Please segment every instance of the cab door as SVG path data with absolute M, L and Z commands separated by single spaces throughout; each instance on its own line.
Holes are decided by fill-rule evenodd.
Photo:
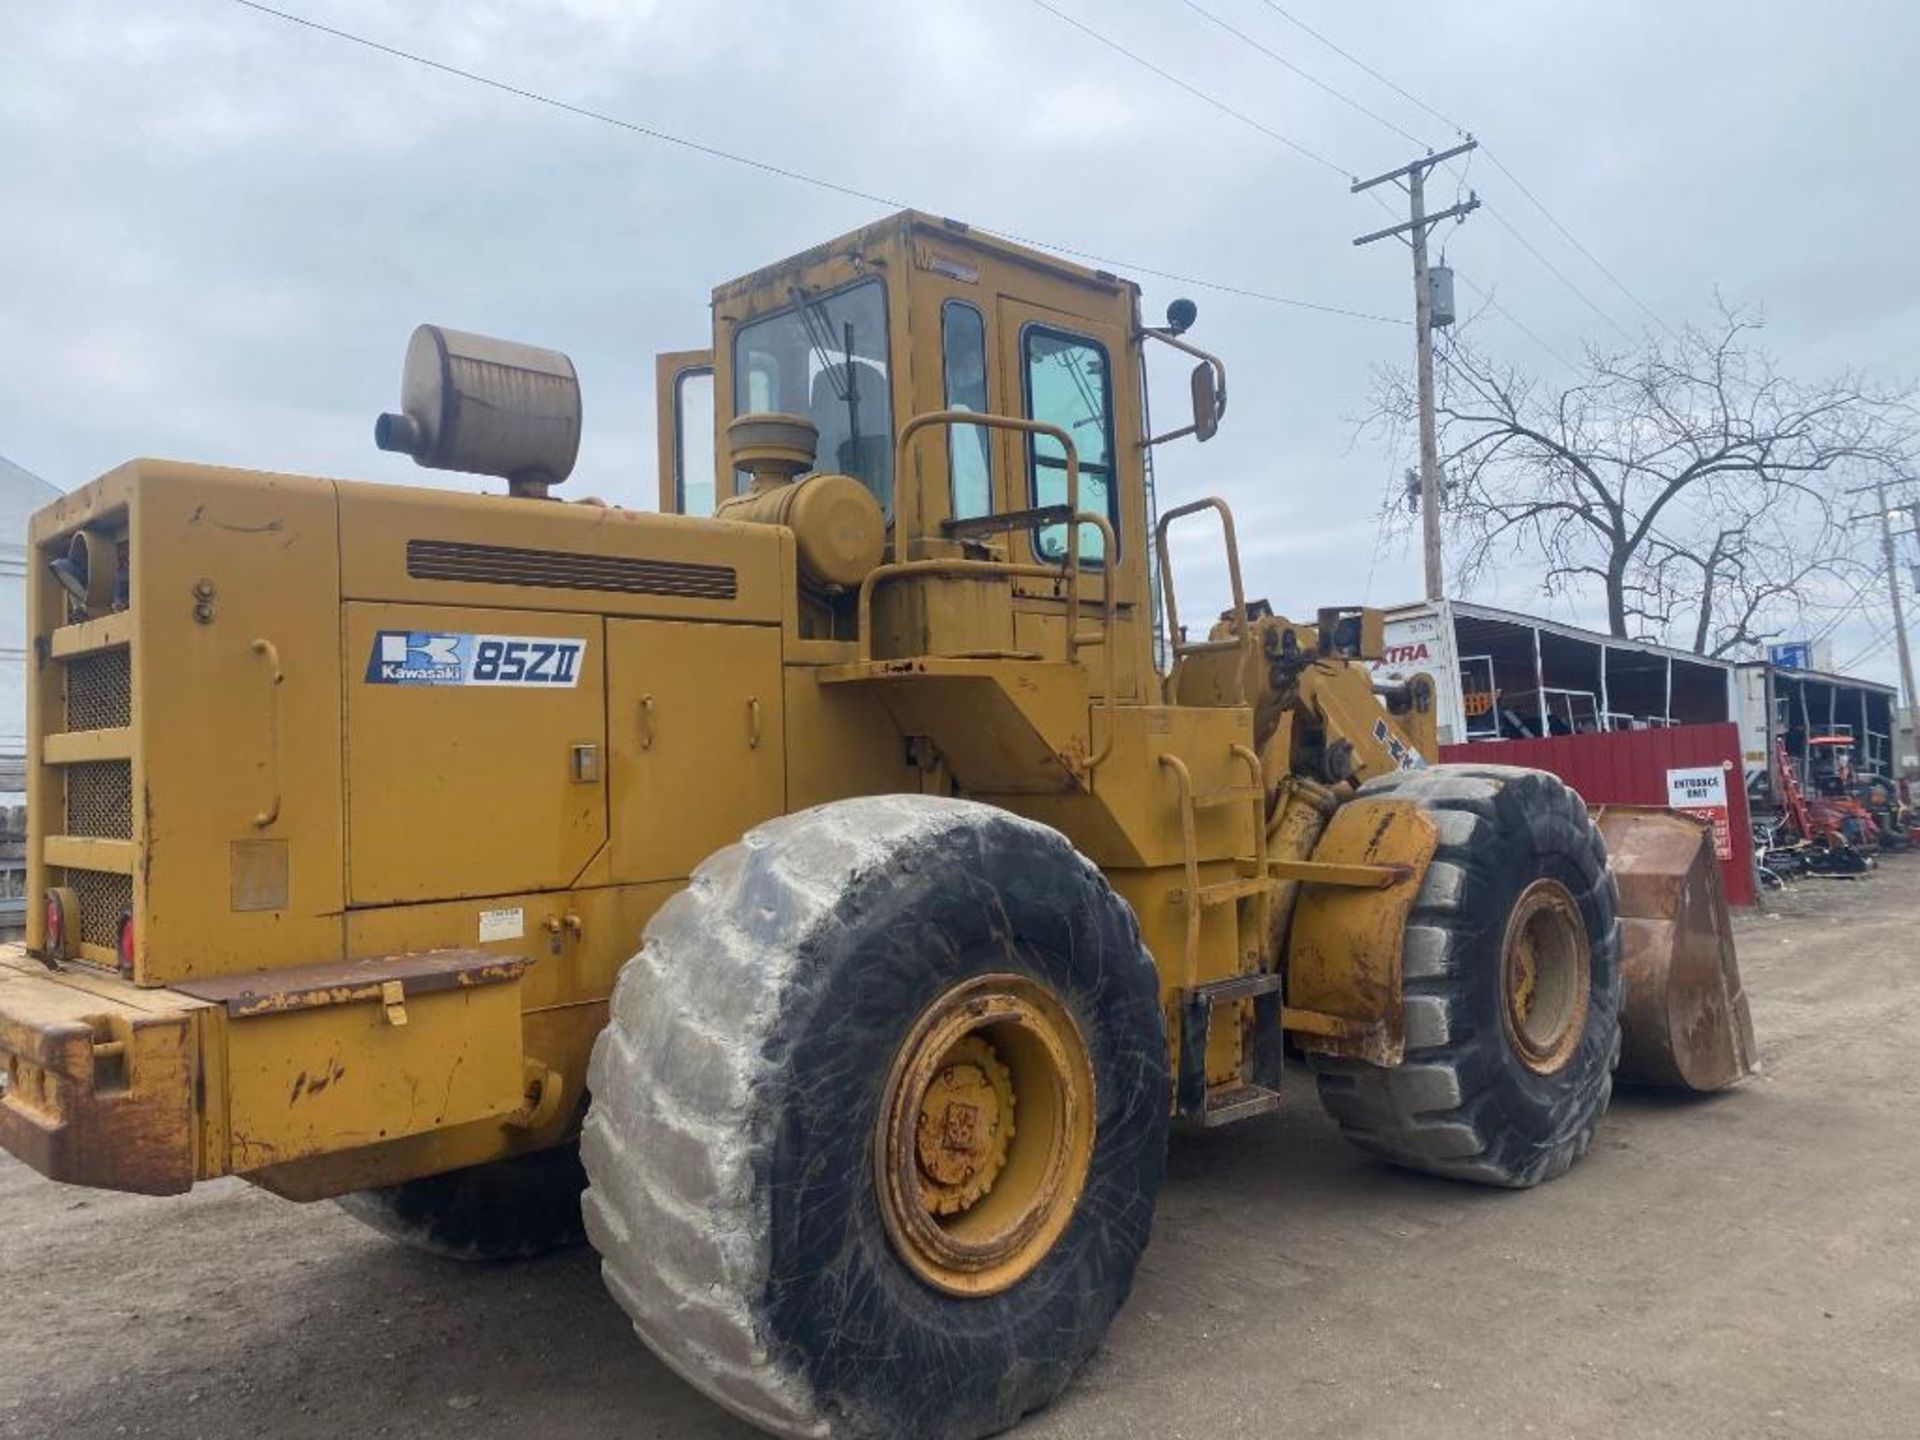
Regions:
M 1080 467 L 1080 508 L 1106 514 L 1117 532 L 1122 528 L 1115 394 L 1117 367 L 1126 357 L 1127 337 L 1119 329 L 1017 299 L 1001 297 L 997 309 L 1002 397 L 1016 413 L 1060 426 L 1073 437 Z M 1063 503 L 1066 498 L 1066 470 L 1060 446 L 1049 438 L 1007 435 L 1011 508 Z M 1028 557 L 1043 563 L 1057 563 L 1065 556 L 1065 528 L 1051 525 L 1026 535 Z M 1084 527 L 1080 537 L 1082 563 L 1090 581 L 1112 560 L 1101 553 L 1101 539 L 1094 528 Z
M 1107 584 L 1114 584 L 1123 638 L 1119 637 L 1117 692 L 1125 699 L 1138 696 L 1138 648 L 1123 636 L 1136 619 L 1132 603 L 1145 562 L 1140 546 L 1126 544 L 1138 521 L 1129 507 L 1144 507 L 1144 484 L 1135 437 L 1123 431 L 1117 388 L 1132 374 L 1124 329 L 1003 295 L 996 306 L 1000 395 L 1014 413 L 1058 425 L 1073 438 L 1080 469 L 1080 509 L 1106 515 L 1120 542 L 1118 555 L 1105 555 L 1103 538 L 1093 526 L 1080 526 L 1082 628 L 1095 624 Z M 1048 437 L 1007 434 L 1001 440 L 1007 509 L 1063 504 L 1067 497 L 1067 474 L 1061 447 Z M 1058 655 L 1064 638 L 1065 608 L 1050 581 L 1022 578 L 1016 582 L 1016 643 L 1024 650 Z M 1050 566 L 1064 561 L 1068 539 L 1066 525 L 1038 526 L 1014 538 L 1018 558 Z M 1097 678 L 1101 667 L 1096 653 L 1088 658 Z
M 655 357 L 657 469 L 660 513 L 710 516 L 717 500 L 726 497 L 716 492 L 719 468 L 715 462 L 717 432 L 713 351 L 709 350 L 665 352 Z

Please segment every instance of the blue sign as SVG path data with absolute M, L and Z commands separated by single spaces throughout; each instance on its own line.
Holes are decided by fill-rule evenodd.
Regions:
M 1768 649 L 1768 660 L 1775 668 L 1809 671 L 1813 669 L 1812 658 L 1812 647 L 1810 642 L 1790 642 L 1770 645 Z

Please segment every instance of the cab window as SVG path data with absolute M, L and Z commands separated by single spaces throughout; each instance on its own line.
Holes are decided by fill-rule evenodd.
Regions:
M 1072 439 L 1080 462 L 1079 508 L 1106 515 L 1117 524 L 1117 498 L 1114 476 L 1110 362 L 1105 348 L 1088 338 L 1033 325 L 1023 332 L 1022 345 L 1025 397 L 1028 417 L 1060 426 Z M 1058 442 L 1049 436 L 1031 436 L 1027 447 L 1032 504 L 1037 507 L 1064 504 L 1067 498 L 1065 454 Z M 1036 533 L 1036 547 L 1044 560 L 1065 558 L 1066 525 L 1041 526 Z M 1082 563 L 1104 563 L 1103 538 L 1095 527 L 1080 526 L 1079 555 Z
M 980 311 L 966 302 L 949 300 L 942 307 L 944 403 L 946 409 L 980 413 L 988 410 L 985 327 Z M 958 520 L 992 514 L 989 431 L 978 425 L 954 425 L 948 428 L 951 515 Z
M 715 506 L 714 421 L 714 381 L 711 367 L 699 367 L 682 370 L 673 379 L 674 451 L 675 513 L 702 517 L 712 515 Z
M 850 474 L 863 482 L 887 512 L 891 513 L 893 430 L 885 288 L 878 279 L 862 281 L 827 295 L 795 294 L 792 306 L 739 327 L 733 346 L 734 414 L 781 412 L 807 415 L 819 429 L 816 469 Z

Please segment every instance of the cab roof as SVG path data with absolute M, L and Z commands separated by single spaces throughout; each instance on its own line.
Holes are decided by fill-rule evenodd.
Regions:
M 786 277 L 848 253 L 863 253 L 902 238 L 910 243 L 915 236 L 937 240 L 945 246 L 968 249 L 978 254 L 994 256 L 1110 292 L 1124 290 L 1138 292 L 1138 284 L 1105 270 L 1091 268 L 956 219 L 936 216 L 915 210 L 905 210 L 716 286 L 712 296 L 715 302 L 757 290 Z

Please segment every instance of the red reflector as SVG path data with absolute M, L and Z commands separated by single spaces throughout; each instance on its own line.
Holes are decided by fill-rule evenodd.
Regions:
M 46 936 L 46 948 L 49 954 L 59 958 L 65 954 L 64 908 L 57 893 L 51 891 L 46 895 L 44 912 Z
M 118 968 L 123 975 L 131 975 L 134 967 L 135 935 L 134 920 L 130 912 L 121 917 L 118 935 Z

